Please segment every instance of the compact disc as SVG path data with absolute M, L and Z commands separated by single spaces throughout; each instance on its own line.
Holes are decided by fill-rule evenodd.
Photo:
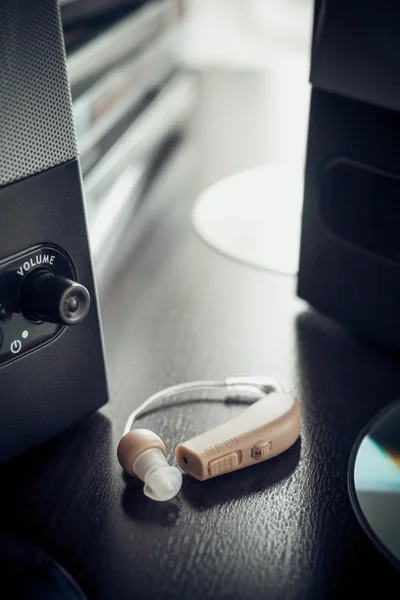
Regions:
M 303 183 L 301 173 L 280 165 L 270 164 L 233 175 L 215 183 L 201 194 L 194 207 L 192 218 L 194 229 L 210 246 L 229 257 L 250 265 L 285 274 L 297 274 L 299 256 Z
M 392 563 L 400 569 L 400 400 L 380 412 L 359 437 L 354 447 L 350 460 L 348 481 L 351 500 L 358 519 L 370 538 Z

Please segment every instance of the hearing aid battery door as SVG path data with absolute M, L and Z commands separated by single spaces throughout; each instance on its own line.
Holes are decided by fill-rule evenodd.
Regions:
M 44 441 L 107 402 L 107 386 L 100 321 L 87 230 L 79 161 L 66 65 L 64 42 L 58 1 L 0 0 L 0 205 L 1 209 L 0 230 L 0 463 Z
M 176 458 L 181 468 L 186 472 L 201 481 L 223 474 L 248 467 L 278 455 L 286 450 L 295 443 L 300 433 L 301 425 L 301 411 L 299 401 L 289 394 L 281 393 L 272 393 L 256 402 L 233 418 L 221 425 L 177 446 L 176 451 Z

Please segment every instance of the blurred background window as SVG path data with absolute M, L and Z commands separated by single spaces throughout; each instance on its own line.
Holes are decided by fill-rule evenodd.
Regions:
M 92 247 L 100 289 L 107 287 L 124 257 L 131 252 L 153 207 L 164 202 L 180 203 L 185 211 L 198 199 L 193 211 L 193 223 L 198 234 L 220 251 L 258 266 L 289 273 L 297 271 L 303 172 L 309 100 L 308 76 L 313 2 L 306 0 L 155 0 L 145 2 L 130 0 L 61 0 L 61 7 Z

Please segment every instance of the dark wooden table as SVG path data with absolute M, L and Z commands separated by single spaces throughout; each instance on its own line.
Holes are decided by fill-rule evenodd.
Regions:
M 210 249 L 197 238 L 190 226 L 190 209 L 199 184 L 200 157 L 196 171 L 183 169 L 179 187 L 163 182 L 133 250 L 101 302 L 111 387 L 111 402 L 106 408 L 40 448 L 1 469 L 0 526 L 36 543 L 68 569 L 90 597 L 101 600 L 154 598 L 211 599 L 244 598 L 313 598 L 368 597 L 374 585 L 399 590 L 400 573 L 387 563 L 364 535 L 352 511 L 347 490 L 347 464 L 352 445 L 360 430 L 377 411 L 400 395 L 399 354 L 364 339 L 308 309 L 295 295 L 296 278 L 259 270 L 230 261 Z M 233 374 L 271 375 L 289 384 L 303 405 L 302 439 L 284 455 L 252 468 L 200 484 L 186 476 L 180 496 L 169 503 L 156 503 L 143 496 L 141 484 L 123 477 L 115 455 L 125 420 L 132 409 L 152 393 L 171 384 L 202 378 L 220 378 Z M 142 419 L 141 424 L 156 431 L 164 439 L 172 459 L 174 445 L 231 416 L 239 408 L 216 404 L 167 407 Z

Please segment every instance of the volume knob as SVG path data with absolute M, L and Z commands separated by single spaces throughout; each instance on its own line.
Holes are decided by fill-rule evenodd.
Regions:
M 20 296 L 20 305 L 23 316 L 33 322 L 49 322 L 66 325 L 75 325 L 81 323 L 87 316 L 90 306 L 90 295 L 88 291 L 83 285 L 44 269 L 36 269 L 26 279 L 22 285 Z

